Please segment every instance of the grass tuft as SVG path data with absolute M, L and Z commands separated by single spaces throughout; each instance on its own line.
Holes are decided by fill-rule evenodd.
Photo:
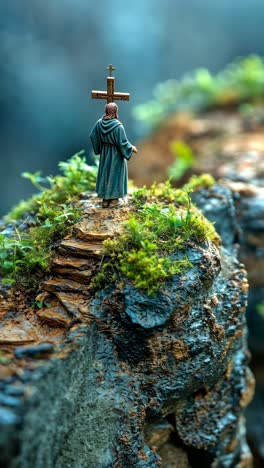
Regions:
M 183 260 L 173 260 L 170 255 L 177 250 L 182 250 L 183 254 L 189 243 L 201 243 L 205 241 L 211 241 L 219 246 L 219 238 L 213 226 L 192 203 L 190 197 L 190 192 L 172 188 L 169 181 L 164 184 L 154 185 L 149 189 L 143 188 L 134 192 L 132 196 L 135 206 L 135 211 L 123 225 L 123 232 L 114 239 L 109 239 L 104 242 L 105 261 L 93 281 L 92 286 L 97 289 L 102 287 L 114 281 L 122 281 L 124 276 L 132 281 L 136 287 L 151 295 L 161 288 L 163 282 L 173 276 L 182 273 L 193 266 L 186 255 Z
M 67 233 L 71 225 L 77 222 L 80 217 L 80 210 L 75 206 L 81 192 L 93 190 L 95 186 L 96 176 L 96 168 L 86 164 L 85 157 L 81 156 L 82 152 L 72 156 L 68 161 L 59 163 L 59 168 L 62 174 L 43 178 L 39 172 L 32 174 L 27 172 L 22 175 L 31 181 L 34 186 L 39 190 L 38 194 L 34 195 L 27 201 L 20 202 L 5 218 L 7 222 L 11 223 L 21 219 L 21 225 L 26 224 L 28 215 L 33 215 L 35 222 L 34 226 L 20 232 L 19 228 L 11 228 L 12 235 L 5 235 L 0 233 L 0 275 L 4 283 L 20 285 L 29 291 L 37 288 L 41 276 L 48 271 L 50 260 L 56 245 Z

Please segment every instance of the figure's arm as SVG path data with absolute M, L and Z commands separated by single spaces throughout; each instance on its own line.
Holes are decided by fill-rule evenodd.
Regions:
M 132 152 L 137 152 L 137 150 L 128 140 L 125 131 L 124 127 L 120 124 L 117 128 L 116 140 L 116 144 L 123 157 L 128 160 L 129 160 L 132 154 Z
M 90 135 L 91 143 L 92 141 L 93 150 L 95 154 L 96 155 L 100 154 L 101 150 L 101 145 L 100 138 L 98 132 L 98 127 L 97 123 L 96 123 Z

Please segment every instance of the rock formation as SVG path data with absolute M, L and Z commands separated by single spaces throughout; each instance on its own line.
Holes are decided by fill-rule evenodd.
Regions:
M 251 455 L 246 443 L 243 412 L 252 396 L 254 380 L 248 367 L 245 315 L 248 285 L 245 267 L 236 259 L 236 228 L 233 199 L 227 187 L 216 186 L 200 195 L 200 203 L 209 212 L 208 204 L 219 216 L 219 228 L 223 233 L 223 246 L 218 248 L 212 241 L 199 242 L 194 239 L 186 244 L 184 250 L 175 250 L 170 256 L 176 260 L 187 254 L 192 264 L 191 268 L 165 281 L 156 296 L 150 296 L 135 287 L 131 281 L 112 282 L 96 293 L 90 286 L 104 259 L 103 240 L 117 235 L 122 229 L 122 222 L 128 218 L 132 202 L 117 210 L 101 209 L 93 196 L 82 201 L 83 218 L 60 244 L 52 264 L 50 277 L 45 279 L 36 300 L 42 307 L 37 311 L 14 288 L 10 290 L 2 286 L 0 311 L 2 319 L 0 330 L 1 357 L 0 366 L 0 431 L 1 465 L 13 468 L 55 468 L 158 467 L 251 467 Z M 227 229 L 223 231 L 223 220 Z
M 257 354 L 264 354 L 263 340 L 264 332 L 264 321 L 257 311 L 257 307 L 264 302 L 264 199 L 264 149 L 263 126 L 263 107 L 255 107 L 253 112 L 249 115 L 240 113 L 236 110 L 213 110 L 199 115 L 175 114 L 149 138 L 142 143 L 140 151 L 144 167 L 140 166 L 140 172 L 135 161 L 131 161 L 130 168 L 130 173 L 136 184 L 145 184 L 149 185 L 155 180 L 159 182 L 166 180 L 168 167 L 172 164 L 175 158 L 170 148 L 170 142 L 174 140 L 183 140 L 189 144 L 193 150 L 195 157 L 194 165 L 187 172 L 183 178 L 187 179 L 191 174 L 211 173 L 216 179 L 225 179 L 226 183 L 232 190 L 235 203 L 237 222 L 237 239 L 241 246 L 239 257 L 246 266 L 249 276 L 250 291 L 249 295 L 248 321 L 250 332 L 250 348 Z
M 192 173 L 199 174 L 203 172 L 208 172 L 214 175 L 216 179 L 225 179 L 225 184 L 231 188 L 235 205 L 235 213 L 237 228 L 236 238 L 240 245 L 239 258 L 246 266 L 250 286 L 249 291 L 247 318 L 249 329 L 249 343 L 254 359 L 254 371 L 257 376 L 257 394 L 248 414 L 250 440 L 256 451 L 260 460 L 260 466 L 264 463 L 263 438 L 263 430 L 264 420 L 259 418 L 264 409 L 263 390 L 263 372 L 262 367 L 264 351 L 263 341 L 264 331 L 264 322 L 263 317 L 259 312 L 264 303 L 264 221 L 264 150 L 263 127 L 263 106 L 254 105 L 249 113 L 240 112 L 234 108 L 208 111 L 202 114 L 188 115 L 179 113 L 167 119 L 167 122 L 140 146 L 140 153 L 145 166 L 138 171 L 135 162 L 131 162 L 130 173 L 137 184 L 145 183 L 150 185 L 153 180 L 161 181 L 166 179 L 168 166 L 172 164 L 175 158 L 171 151 L 169 142 L 175 140 L 183 140 L 188 143 L 193 150 L 195 157 L 194 166 L 188 170 L 184 177 L 189 177 Z M 210 219 L 214 219 L 214 210 L 212 210 Z

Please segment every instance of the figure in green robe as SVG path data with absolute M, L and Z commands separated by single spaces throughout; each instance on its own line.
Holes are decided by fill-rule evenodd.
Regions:
M 109 206 L 119 206 L 119 198 L 124 197 L 127 193 L 128 176 L 127 165 L 127 160 L 129 160 L 133 152 L 137 153 L 137 148 L 130 143 L 127 139 L 124 127 L 118 119 L 118 106 L 114 103 L 108 103 L 105 107 L 105 115 L 97 121 L 90 135 L 94 152 L 96 155 L 100 154 L 100 158 L 96 186 L 96 191 L 99 197 L 103 198 L 102 206 L 105 208 Z

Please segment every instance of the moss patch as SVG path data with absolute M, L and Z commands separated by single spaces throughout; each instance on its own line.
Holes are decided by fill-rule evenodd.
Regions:
M 86 158 L 82 156 L 84 152 L 80 151 L 69 159 L 58 164 L 61 175 L 43 177 L 40 172 L 33 173 L 25 172 L 21 176 L 30 180 L 34 186 L 39 192 L 26 201 L 23 200 L 8 213 L 5 218 L 8 221 L 20 220 L 23 216 L 31 213 L 46 217 L 47 210 L 56 204 L 67 204 L 72 203 L 78 199 L 81 192 L 85 191 L 94 190 L 96 181 L 97 167 L 87 165 Z
M 213 226 L 192 203 L 190 197 L 190 192 L 173 188 L 169 181 L 164 184 L 154 185 L 149 189 L 144 188 L 135 191 L 132 197 L 133 203 L 133 211 L 123 226 L 123 232 L 114 239 L 105 240 L 104 247 L 105 260 L 92 283 L 94 288 L 99 288 L 113 281 L 121 281 L 125 277 L 132 281 L 134 285 L 150 294 L 155 293 L 162 285 L 163 281 L 193 266 L 186 256 L 181 260 L 173 260 L 170 255 L 176 250 L 180 250 L 184 253 L 187 243 L 194 242 L 198 243 L 210 240 L 219 246 L 219 238 Z
M 75 205 L 82 191 L 94 190 L 96 177 L 96 167 L 88 166 L 82 152 L 75 155 L 67 161 L 58 164 L 63 175 L 51 176 L 43 178 L 39 172 L 33 174 L 24 172 L 23 176 L 31 180 L 34 186 L 39 190 L 38 194 L 34 195 L 27 201 L 20 202 L 5 218 L 11 225 L 10 234 L 6 235 L 0 234 L 0 275 L 5 283 L 16 284 L 27 288 L 28 291 L 36 289 L 40 279 L 49 267 L 50 259 L 55 246 L 67 233 L 71 225 L 77 222 L 81 215 L 80 211 Z M 35 221 L 33 226 L 24 230 L 29 215 L 33 215 Z M 11 227 L 16 220 L 22 220 L 19 228 Z
M 183 186 L 183 190 L 189 191 L 192 190 L 194 191 L 205 188 L 209 188 L 216 184 L 216 182 L 213 176 L 207 173 L 203 173 L 205 174 L 191 176 L 188 182 Z

